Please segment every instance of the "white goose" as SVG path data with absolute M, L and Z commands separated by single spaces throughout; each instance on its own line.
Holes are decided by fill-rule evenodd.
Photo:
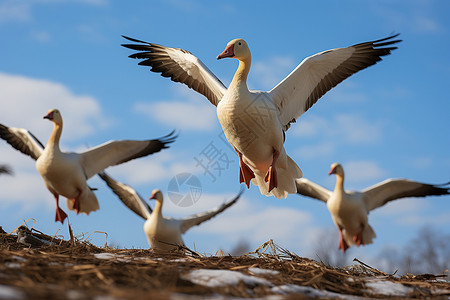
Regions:
M 241 39 L 236 39 L 229 42 L 224 52 L 219 55 L 217 59 L 229 57 L 239 60 L 239 66 L 228 89 L 223 84 L 199 59 L 186 50 L 149 43 L 124 36 L 128 40 L 143 44 L 124 44 L 123 46 L 135 50 L 144 51 L 128 56 L 132 58 L 144 59 L 138 65 L 150 66 L 152 72 L 159 72 L 163 76 L 184 84 L 207 97 L 210 102 L 217 107 L 217 115 L 228 141 L 235 149 L 239 157 L 239 180 L 249 186 L 250 181 L 259 186 L 261 193 L 265 195 L 273 195 L 278 198 L 286 197 L 288 193 L 296 193 L 295 179 L 302 177 L 302 172 L 295 162 L 287 155 L 283 146 L 285 136 L 284 132 L 326 92 L 351 75 L 380 61 L 382 56 L 387 55 L 397 47 L 391 46 L 401 40 L 393 40 L 398 34 L 383 39 L 359 44 L 348 47 L 329 50 L 306 58 L 291 73 L 269 92 L 249 91 L 246 83 L 251 63 L 251 54 L 247 43 Z
M 417 182 L 406 179 L 388 179 L 366 189 L 361 192 L 357 191 L 348 191 L 344 190 L 344 171 L 342 166 L 337 163 L 332 163 L 329 175 L 336 174 L 336 184 L 333 192 L 328 190 L 313 182 L 305 178 L 301 178 L 297 180 L 297 193 L 309 197 L 325 202 L 329 210 L 333 220 L 339 231 L 340 238 L 339 249 L 345 252 L 348 247 L 356 244 L 357 246 L 371 244 L 376 235 L 373 229 L 368 223 L 368 213 L 373 210 L 386 204 L 387 202 L 406 197 L 424 197 L 434 195 L 446 195 L 450 194 L 450 188 L 443 185 L 434 185 Z
M 67 205 L 69 209 L 88 214 L 92 211 L 99 209 L 98 200 L 85 181 L 105 168 L 157 152 L 164 148 L 168 148 L 168 144 L 173 142 L 176 137 L 170 134 L 160 139 L 137 141 L 132 140 L 110 141 L 80 153 L 60 151 L 59 144 L 62 131 L 63 121 L 59 110 L 52 108 L 44 118 L 54 122 L 54 128 L 45 147 L 33 134 L 25 129 L 9 127 L 0 124 L 0 137 L 5 140 L 16 149 L 36 160 L 36 167 L 49 191 L 53 194 L 56 202 L 56 213 L 55 220 L 63 223 L 67 215 L 59 206 L 59 194 L 67 198 Z
M 242 190 L 234 199 L 214 209 L 182 219 L 176 219 L 162 216 L 163 196 L 162 192 L 158 189 L 154 189 L 150 198 L 156 200 L 156 204 L 153 211 L 150 207 L 138 193 L 134 189 L 127 185 L 116 181 L 104 172 L 98 174 L 127 207 L 141 217 L 146 220 L 144 224 L 144 231 L 147 237 L 149 245 L 153 251 L 160 253 L 165 253 L 176 249 L 180 246 L 184 246 L 182 236 L 186 231 L 192 227 L 200 224 L 214 217 L 232 205 L 235 204 L 242 194 Z

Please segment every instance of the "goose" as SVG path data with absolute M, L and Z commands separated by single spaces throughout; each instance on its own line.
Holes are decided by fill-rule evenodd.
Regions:
M 12 175 L 13 173 L 10 167 L 6 165 L 0 165 L 0 174 L 5 174 Z
M 143 227 L 149 244 L 152 250 L 157 253 L 166 253 L 175 250 L 184 245 L 182 235 L 192 227 L 200 224 L 216 216 L 237 202 L 241 195 L 243 190 L 229 202 L 224 203 L 220 206 L 214 209 L 181 219 L 166 217 L 162 215 L 163 197 L 161 190 L 157 189 L 153 190 L 150 199 L 157 200 L 153 210 L 135 190 L 128 185 L 116 181 L 105 172 L 100 172 L 99 175 L 124 204 L 131 210 L 146 221 Z
M 168 147 L 175 139 L 174 132 L 159 139 L 138 141 L 132 140 L 110 141 L 80 153 L 61 151 L 59 145 L 60 138 L 62 133 L 63 121 L 60 111 L 52 108 L 44 117 L 54 123 L 54 127 L 47 144 L 45 147 L 31 132 L 25 129 L 10 127 L 0 124 L 0 137 L 16 149 L 36 160 L 36 168 L 43 180 L 47 188 L 53 195 L 56 202 L 56 209 L 55 222 L 64 222 L 68 215 L 59 207 L 59 194 L 67 198 L 67 205 L 70 210 L 75 210 L 77 214 L 81 212 L 86 214 L 99 209 L 98 201 L 91 188 L 87 185 L 86 180 L 107 167 L 119 164 L 157 152 Z
M 302 171 L 294 161 L 287 155 L 283 145 L 285 140 L 285 131 L 324 94 L 349 76 L 376 63 L 396 49 L 393 45 L 402 40 L 395 40 L 399 33 L 382 39 L 358 44 L 349 47 L 333 49 L 313 55 L 303 60 L 292 72 L 270 91 L 250 91 L 247 87 L 247 78 L 250 70 L 251 56 L 248 44 L 242 39 L 235 39 L 229 42 L 223 52 L 216 59 L 233 58 L 240 62 L 228 89 L 196 56 L 186 50 L 167 47 L 123 36 L 125 39 L 140 44 L 122 44 L 122 46 L 139 52 L 129 55 L 130 58 L 142 59 L 138 65 L 149 66 L 153 72 L 160 73 L 164 77 L 170 77 L 173 81 L 182 83 L 206 97 L 217 109 L 217 116 L 227 139 L 236 151 L 239 159 L 239 183 L 244 182 L 248 189 L 251 182 L 258 186 L 263 195 L 287 198 L 288 194 L 296 193 L 295 179 L 303 177 Z
M 305 178 L 297 179 L 297 193 L 301 195 L 316 199 L 325 202 L 333 220 L 339 231 L 339 235 L 340 239 L 338 248 L 344 252 L 351 246 L 356 244 L 357 246 L 371 244 L 376 235 L 373 229 L 368 223 L 368 216 L 369 212 L 386 204 L 391 201 L 407 197 L 423 197 L 435 195 L 446 195 L 450 194 L 450 187 L 442 187 L 449 184 L 439 185 L 428 184 L 405 179 L 387 179 L 361 191 L 348 191 L 344 190 L 344 171 L 342 165 L 338 163 L 333 163 L 328 174 L 336 174 L 336 184 L 333 192 Z

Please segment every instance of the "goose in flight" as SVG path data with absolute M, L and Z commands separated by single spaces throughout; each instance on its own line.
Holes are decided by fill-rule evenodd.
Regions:
M 45 147 L 32 133 L 25 129 L 10 127 L 0 124 L 0 137 L 16 149 L 36 160 L 36 167 L 49 191 L 53 194 L 56 202 L 56 212 L 55 221 L 63 223 L 67 215 L 59 206 L 59 194 L 67 198 L 67 205 L 70 210 L 87 214 L 100 208 L 98 201 L 92 190 L 86 183 L 87 179 L 108 167 L 119 164 L 157 152 L 169 146 L 176 138 L 172 133 L 159 139 L 138 141 L 132 140 L 110 141 L 80 153 L 61 151 L 59 145 L 63 124 L 61 113 L 56 109 L 50 109 L 44 118 L 54 122 L 54 128 Z
M 144 231 L 147 237 L 148 242 L 152 250 L 158 253 L 166 253 L 175 250 L 180 246 L 184 246 L 182 235 L 192 227 L 200 224 L 214 217 L 238 201 L 243 191 L 241 190 L 239 194 L 232 200 L 221 205 L 220 207 L 182 219 L 178 219 L 162 216 L 163 196 L 162 192 L 158 189 L 154 189 L 150 198 L 157 201 L 153 210 L 150 207 L 138 193 L 131 187 L 125 184 L 116 181 L 104 172 L 98 174 L 127 207 L 139 216 L 146 220 L 144 224 Z
M 239 66 L 228 89 L 194 54 L 182 49 L 171 48 L 123 36 L 127 39 L 138 44 L 123 44 L 122 46 L 141 52 L 130 55 L 130 58 L 142 59 L 139 65 L 149 66 L 151 71 L 156 72 L 177 82 L 183 83 L 206 97 L 217 109 L 218 118 L 227 139 L 237 152 L 239 159 L 239 181 L 249 187 L 250 181 L 259 186 L 260 192 L 265 195 L 273 195 L 278 198 L 286 197 L 290 193 L 296 193 L 295 179 L 302 177 L 302 172 L 295 162 L 286 154 L 284 147 L 285 131 L 324 94 L 346 78 L 359 71 L 377 63 L 382 57 L 390 54 L 396 47 L 392 46 L 398 42 L 397 34 L 382 39 L 358 44 L 344 48 L 338 48 L 318 53 L 303 60 L 292 72 L 270 91 L 250 91 L 247 87 L 247 77 L 250 71 L 251 55 L 248 45 L 243 39 L 235 39 L 229 42 L 223 52 L 216 59 L 233 58 L 239 60 Z
M 304 178 L 297 179 L 297 193 L 309 197 L 325 202 L 333 220 L 339 231 L 340 238 L 339 247 L 344 253 L 348 247 L 356 244 L 357 246 L 371 244 L 376 235 L 373 229 L 368 223 L 368 213 L 373 210 L 384 205 L 390 201 L 408 197 L 423 197 L 435 195 L 446 195 L 450 194 L 450 187 L 443 187 L 449 183 L 442 185 L 435 185 L 418 182 L 406 179 L 388 179 L 370 187 L 362 191 L 348 191 L 344 190 L 344 171 L 342 166 L 337 163 L 332 163 L 329 175 L 336 174 L 336 184 L 333 192 L 328 190 L 319 185 Z

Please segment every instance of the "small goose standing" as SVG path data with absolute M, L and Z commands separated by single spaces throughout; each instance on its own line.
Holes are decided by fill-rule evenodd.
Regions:
M 261 194 L 272 195 L 278 198 L 286 197 L 290 193 L 296 193 L 295 179 L 302 177 L 302 172 L 295 162 L 286 154 L 284 147 L 285 131 L 324 94 L 349 76 L 380 61 L 382 56 L 390 54 L 396 47 L 391 46 L 401 40 L 393 40 L 398 34 L 383 39 L 325 51 L 304 59 L 291 73 L 269 92 L 251 91 L 247 89 L 247 77 L 250 71 L 251 55 L 248 45 L 243 39 L 235 39 L 228 43 L 225 49 L 216 59 L 233 58 L 239 60 L 239 66 L 228 89 L 224 85 L 199 59 L 186 50 L 149 43 L 124 36 L 127 39 L 141 44 L 124 44 L 123 46 L 141 52 L 130 55 L 131 58 L 144 59 L 138 64 L 152 67 L 150 71 L 159 72 L 163 76 L 184 84 L 205 96 L 213 105 L 217 106 L 217 115 L 227 139 L 237 152 L 239 159 L 239 181 L 244 183 L 249 187 L 250 181 L 259 186 Z
M 158 253 L 166 253 L 175 250 L 180 246 L 184 246 L 182 236 L 186 231 L 192 227 L 200 224 L 214 217 L 232 205 L 235 204 L 242 194 L 242 190 L 234 199 L 221 205 L 220 207 L 182 219 L 176 219 L 162 216 L 163 196 L 162 192 L 158 189 L 154 189 L 150 198 L 156 200 L 156 204 L 153 210 L 150 207 L 138 193 L 134 189 L 127 185 L 116 181 L 104 172 L 98 174 L 127 207 L 141 217 L 146 220 L 144 224 L 144 231 L 147 237 L 150 246 L 152 250 Z
M 54 128 L 45 147 L 33 134 L 25 129 L 9 127 L 0 124 L 0 137 L 8 142 L 11 146 L 36 160 L 36 167 L 49 191 L 53 194 L 56 202 L 56 213 L 55 220 L 63 223 L 67 215 L 59 206 L 59 195 L 66 197 L 68 209 L 87 214 L 100 208 L 98 201 L 91 188 L 87 185 L 86 180 L 108 167 L 119 164 L 160 151 L 161 149 L 168 148 L 168 144 L 172 143 L 176 137 L 170 134 L 160 139 L 138 141 L 132 140 L 110 141 L 80 153 L 60 151 L 59 144 L 62 131 L 63 121 L 59 110 L 51 109 L 44 118 L 54 122 Z
M 334 191 L 330 191 L 315 183 L 305 178 L 301 178 L 297 180 L 297 193 L 302 195 L 320 200 L 326 203 L 333 220 L 339 231 L 340 238 L 339 249 L 345 252 L 348 247 L 356 244 L 357 246 L 371 244 L 376 235 L 373 229 L 368 223 L 368 213 L 373 210 L 386 204 L 387 202 L 406 197 L 423 197 L 435 195 L 446 195 L 450 194 L 450 188 L 437 185 L 427 184 L 413 181 L 406 179 L 388 179 L 366 189 L 361 192 L 357 191 L 348 191 L 344 190 L 344 171 L 342 166 L 337 163 L 332 163 L 329 175 L 336 174 L 336 183 Z

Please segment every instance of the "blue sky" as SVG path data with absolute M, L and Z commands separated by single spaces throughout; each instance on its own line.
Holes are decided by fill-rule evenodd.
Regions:
M 400 33 L 403 40 L 398 49 L 380 63 L 353 76 L 325 95 L 287 132 L 286 151 L 300 165 L 305 177 L 330 189 L 334 187 L 335 177 L 327 175 L 331 162 L 341 162 L 346 170 L 346 189 L 361 189 L 390 177 L 400 177 L 432 183 L 443 183 L 450 180 L 450 106 L 447 92 L 450 76 L 449 1 L 278 1 L 230 1 L 224 2 L 194 1 L 24 0 L 3 0 L 0 4 L 0 33 L 2 37 L 0 63 L 0 124 L 29 129 L 45 143 L 52 129 L 52 124 L 42 118 L 50 108 L 59 108 L 64 118 L 62 148 L 66 150 L 82 150 L 112 139 L 144 139 L 160 137 L 177 128 L 180 136 L 170 149 L 108 170 L 113 177 L 134 187 L 143 197 L 149 197 L 153 188 L 160 188 L 167 195 L 167 186 L 173 176 L 185 172 L 195 174 L 201 182 L 203 196 L 192 206 L 184 209 L 166 200 L 165 215 L 183 216 L 213 208 L 239 191 L 237 156 L 221 139 L 221 130 L 214 107 L 202 95 L 136 65 L 138 61 L 126 57 L 133 52 L 120 46 L 125 35 L 168 46 L 187 49 L 202 60 L 225 84 L 229 84 L 237 66 L 234 60 L 215 60 L 229 40 L 240 37 L 248 41 L 253 57 L 248 83 L 250 89 L 270 90 L 306 57 L 321 51 L 385 37 L 393 33 Z M 185 235 L 186 246 L 213 255 L 219 248 L 229 252 L 240 240 L 246 240 L 253 249 L 270 239 L 296 253 L 314 258 L 318 235 L 334 227 L 325 205 L 314 200 L 293 195 L 281 200 L 260 195 L 258 187 L 251 186 L 240 202 L 222 215 Z M 0 163 L 11 164 L 16 175 L 0 177 L 0 225 L 9 232 L 28 218 L 36 219 L 36 228 L 48 234 L 61 234 L 67 237 L 67 227 L 54 222 L 54 201 L 37 172 L 32 160 L 0 142 Z M 450 233 L 450 196 L 396 201 L 371 213 L 368 220 L 378 235 L 373 245 L 350 250 L 352 256 L 373 257 L 386 246 L 401 246 L 413 238 L 419 228 L 429 225 L 446 234 Z M 88 184 L 96 187 L 101 209 L 88 216 L 68 213 L 75 234 L 87 237 L 96 244 L 103 244 L 108 233 L 108 243 L 125 247 L 148 248 L 141 220 L 125 208 L 100 179 L 93 177 Z M 195 163 L 208 145 L 214 145 L 232 162 L 213 178 Z

